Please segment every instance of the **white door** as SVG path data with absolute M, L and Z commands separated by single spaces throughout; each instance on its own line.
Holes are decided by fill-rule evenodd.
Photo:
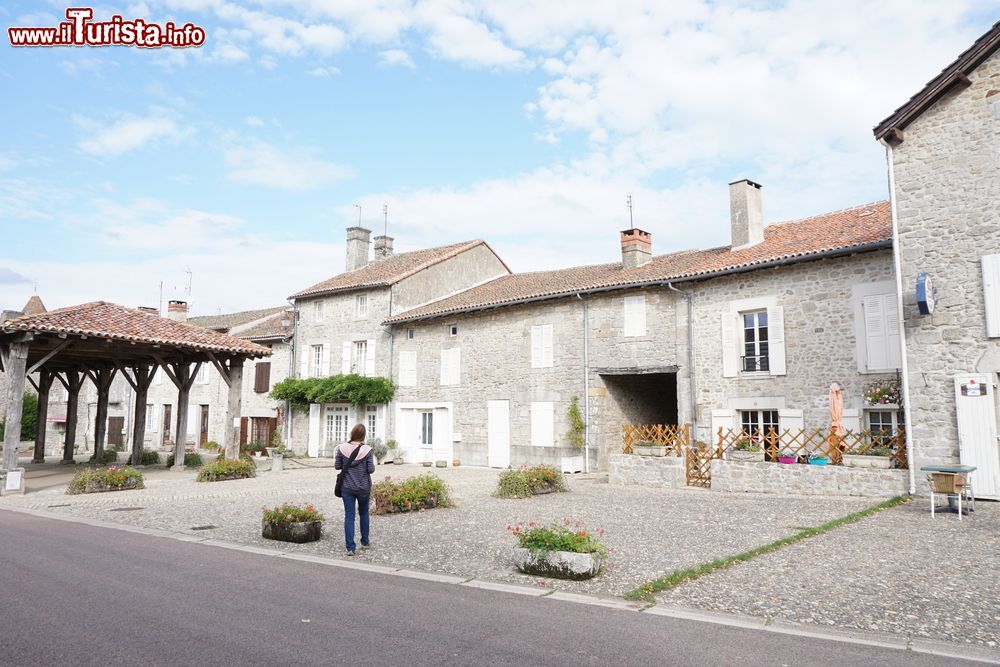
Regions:
M 972 474 L 973 487 L 976 497 L 1000 500 L 1000 453 L 997 432 L 994 376 L 990 374 L 967 374 L 955 376 L 956 402 L 961 464 L 974 466 L 978 469 Z
M 488 405 L 488 466 L 496 468 L 507 468 L 510 464 L 510 435 L 509 400 L 489 400 Z

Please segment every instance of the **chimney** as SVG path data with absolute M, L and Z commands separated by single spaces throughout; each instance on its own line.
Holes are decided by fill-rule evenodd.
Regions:
M 368 248 L 370 240 L 370 230 L 357 226 L 347 227 L 346 244 L 346 271 L 352 271 L 364 267 L 368 262 Z
M 153 314 L 159 316 L 159 309 L 154 307 L 142 306 L 138 306 L 138 311 Z
M 188 307 L 187 302 L 178 300 L 170 300 L 168 303 L 168 307 L 167 318 L 179 322 L 186 322 Z
M 651 234 L 637 228 L 621 231 L 620 236 L 623 268 L 627 270 L 641 266 L 651 260 Z
M 382 235 L 374 236 L 374 259 L 376 260 L 388 258 L 393 254 L 393 237 Z
M 761 185 L 747 179 L 743 179 L 729 184 L 730 195 L 732 250 L 737 250 L 755 245 L 763 241 L 763 221 Z

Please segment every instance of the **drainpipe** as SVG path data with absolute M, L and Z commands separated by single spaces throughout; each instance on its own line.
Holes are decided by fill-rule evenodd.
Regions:
M 292 299 L 286 299 L 293 306 L 292 319 L 292 331 L 289 337 L 286 341 L 289 345 L 288 372 L 286 377 L 291 378 L 293 375 L 295 367 L 295 354 L 296 348 L 295 341 L 299 319 L 299 309 Z M 285 412 L 284 439 L 287 446 L 291 442 L 292 432 L 292 406 L 290 400 L 285 400 Z
M 910 495 L 914 495 L 916 490 L 916 481 L 915 452 L 913 446 L 912 423 L 911 419 L 908 364 L 902 293 L 902 269 L 895 186 L 893 153 L 892 146 L 883 139 L 879 141 L 885 146 L 888 172 L 888 184 L 892 227 L 893 253 L 899 334 L 901 350 L 901 368 L 905 439 L 905 444 L 908 456 L 909 488 Z
M 389 344 L 389 352 L 388 379 L 391 381 L 393 375 L 394 365 L 394 340 L 395 326 L 391 324 L 387 327 L 390 339 Z M 384 423 L 385 439 L 386 443 L 390 438 L 392 422 L 392 411 L 393 401 L 391 400 L 386 403 L 386 411 Z M 388 317 L 392 318 L 393 313 L 392 308 L 392 288 L 391 286 L 389 292 Z
M 588 303 L 578 292 L 576 295 L 582 304 L 583 322 L 584 378 L 584 413 L 585 428 L 584 447 L 584 454 L 585 458 L 584 473 L 590 473 L 590 462 L 589 453 L 590 441 L 589 436 L 590 432 L 589 387 L 589 326 Z
M 665 285 L 668 289 L 683 296 L 687 304 L 687 335 L 688 369 L 690 400 L 690 419 L 694 436 L 697 440 L 697 403 L 696 384 L 694 362 L 694 339 L 693 316 L 693 295 L 689 292 L 682 291 L 674 287 L 672 283 L 668 282 Z

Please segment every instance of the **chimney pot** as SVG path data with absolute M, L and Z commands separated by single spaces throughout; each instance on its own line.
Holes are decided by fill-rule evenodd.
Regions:
M 649 261 L 652 257 L 651 246 L 651 234 L 638 228 L 621 231 L 620 236 L 623 268 L 627 270 L 641 266 Z
M 763 231 L 762 190 L 761 185 L 747 179 L 743 179 L 729 184 L 731 219 L 731 250 L 737 250 L 760 244 L 764 239 Z
M 188 307 L 187 302 L 178 300 L 170 300 L 168 303 L 168 307 L 167 318 L 179 322 L 185 322 L 187 317 Z
M 390 257 L 393 253 L 393 237 L 382 235 L 374 236 L 374 261 Z
M 371 231 L 362 227 L 356 226 L 346 228 L 346 271 L 353 271 L 364 267 L 368 262 L 368 250 L 370 239 Z

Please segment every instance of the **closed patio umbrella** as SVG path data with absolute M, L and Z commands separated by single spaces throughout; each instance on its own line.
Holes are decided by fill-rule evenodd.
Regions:
M 830 439 L 831 450 L 835 453 L 834 457 L 834 463 L 839 462 L 839 453 L 843 447 L 841 438 L 844 433 L 842 422 L 843 414 L 843 391 L 839 385 L 835 382 L 830 385 L 829 393 L 831 428 L 832 433 Z

